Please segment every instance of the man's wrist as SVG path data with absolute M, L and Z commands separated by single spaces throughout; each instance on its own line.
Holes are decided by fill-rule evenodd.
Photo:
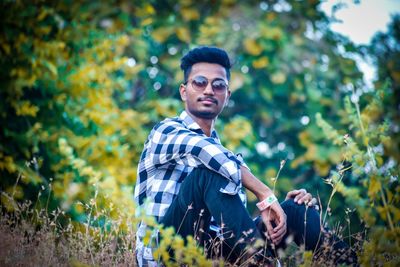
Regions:
M 267 198 L 268 196 L 273 195 L 273 191 L 266 185 L 260 181 L 257 177 L 254 176 L 248 168 L 242 165 L 240 167 L 242 179 L 242 182 L 245 188 L 249 189 L 256 196 L 259 201 L 261 201 Z
M 271 194 L 266 198 L 256 204 L 256 205 L 261 212 L 268 208 L 274 203 L 278 201 L 278 200 L 274 194 Z
M 273 195 L 274 194 L 272 190 L 265 185 L 262 185 L 266 188 L 264 188 L 259 192 L 255 194 L 258 200 L 258 201 L 262 201 L 271 195 Z

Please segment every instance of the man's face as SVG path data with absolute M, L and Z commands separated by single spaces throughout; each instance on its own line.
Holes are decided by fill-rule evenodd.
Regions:
M 188 113 L 197 118 L 204 119 L 215 119 L 220 113 L 226 104 L 229 98 L 231 93 L 228 89 L 224 90 L 218 90 L 222 83 L 229 84 L 226 75 L 226 71 L 224 67 L 218 64 L 206 63 L 197 63 L 193 65 L 190 73 L 186 85 L 181 84 L 180 89 L 181 98 L 185 103 L 185 108 Z M 198 82 L 208 83 L 204 89 L 199 89 L 200 87 Z M 214 89 L 212 88 L 212 84 L 214 84 Z

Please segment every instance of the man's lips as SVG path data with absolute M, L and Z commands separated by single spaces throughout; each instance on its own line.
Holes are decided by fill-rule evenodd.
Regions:
M 217 105 L 218 103 L 218 101 L 216 99 L 207 97 L 203 97 L 205 98 L 199 98 L 198 101 L 206 103 L 213 103 Z

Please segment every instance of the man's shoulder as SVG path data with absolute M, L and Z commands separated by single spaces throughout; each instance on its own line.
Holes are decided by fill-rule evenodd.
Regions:
M 168 130 L 170 131 L 174 129 L 184 127 L 184 125 L 182 119 L 179 117 L 178 116 L 174 117 L 166 118 L 158 123 L 153 127 L 153 131 L 162 132 L 166 131 L 164 130 Z

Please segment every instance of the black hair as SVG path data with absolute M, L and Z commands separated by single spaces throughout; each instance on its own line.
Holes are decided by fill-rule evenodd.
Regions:
M 215 47 L 205 46 L 201 46 L 191 50 L 185 55 L 181 59 L 181 64 L 180 66 L 184 73 L 184 78 L 185 82 L 187 81 L 193 65 L 197 63 L 201 63 L 202 62 L 219 64 L 225 68 L 228 81 L 230 78 L 230 71 L 231 65 L 230 60 L 226 51 L 222 49 Z

